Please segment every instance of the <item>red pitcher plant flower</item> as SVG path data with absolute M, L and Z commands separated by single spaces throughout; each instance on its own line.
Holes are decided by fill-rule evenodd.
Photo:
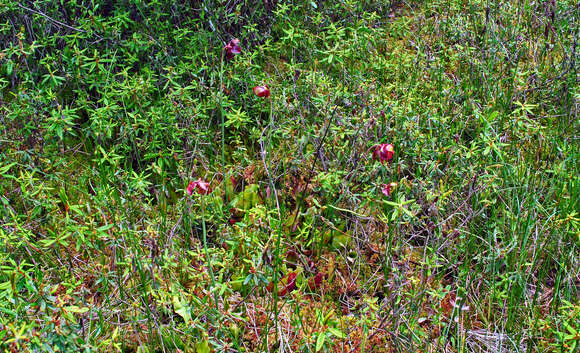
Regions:
M 392 189 L 394 189 L 398 184 L 394 182 L 392 182 L 388 184 L 383 184 L 381 188 L 382 193 L 388 197 L 391 195 Z
M 286 289 L 289 291 L 293 291 L 296 287 L 295 283 L 296 281 L 297 274 L 294 272 L 290 272 L 287 276 L 287 282 Z
M 278 292 L 278 296 L 284 296 L 288 293 L 296 289 L 296 280 L 297 274 L 294 272 L 290 272 L 285 276 L 281 278 L 279 283 L 283 286 L 281 288 Z M 274 284 L 271 280 L 271 282 L 269 282 L 266 288 L 271 293 L 274 289 Z
M 195 181 L 191 181 L 188 185 L 187 189 L 187 193 L 190 197 L 193 193 L 196 189 L 198 193 L 202 195 L 206 195 L 210 192 L 209 183 L 209 182 L 204 181 L 199 178 L 199 179 Z
M 394 146 L 391 144 L 381 144 L 374 147 L 373 155 L 373 159 L 378 159 L 382 162 L 380 163 L 388 162 L 393 158 L 394 154 Z
M 236 55 L 241 54 L 241 49 L 239 45 L 240 41 L 236 38 L 230 41 L 224 48 L 225 54 L 226 59 L 230 60 L 231 59 Z
M 255 86 L 253 89 L 253 93 L 257 96 L 266 98 L 270 96 L 270 90 L 267 85 L 261 85 L 259 86 Z

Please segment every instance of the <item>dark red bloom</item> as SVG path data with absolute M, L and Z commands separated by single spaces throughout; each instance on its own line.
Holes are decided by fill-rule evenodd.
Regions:
M 285 276 L 280 279 L 279 286 L 278 296 L 284 296 L 288 293 L 296 289 L 296 279 L 297 275 L 295 272 L 291 272 L 286 276 Z M 274 288 L 274 284 L 273 282 L 269 282 L 266 288 L 268 292 L 272 292 Z M 281 283 L 282 287 L 280 287 Z
M 236 55 L 240 54 L 241 53 L 241 49 L 239 45 L 240 42 L 239 39 L 233 39 L 224 47 L 225 55 L 226 59 L 230 60 L 231 59 Z
M 319 288 L 322 283 L 323 277 L 324 277 L 322 272 L 318 272 L 314 277 L 309 280 L 309 283 L 310 289 L 315 290 L 313 289 Z
M 241 221 L 242 218 L 241 217 L 237 212 L 235 208 L 231 208 L 230 211 L 230 217 L 228 221 L 232 226 L 236 223 L 240 221 Z
M 373 153 L 373 159 L 378 159 L 382 162 L 380 163 L 388 162 L 393 158 L 394 154 L 394 146 L 391 144 L 381 144 L 376 146 L 375 147 Z
M 295 272 L 288 273 L 287 284 L 285 289 L 289 291 L 289 292 L 294 290 L 296 288 L 295 283 L 297 275 Z
M 198 180 L 190 182 L 187 188 L 187 193 L 190 197 L 196 189 L 198 193 L 202 195 L 206 195 L 210 192 L 209 183 L 204 181 L 200 179 L 198 179 Z
M 253 93 L 257 96 L 266 98 L 270 96 L 270 91 L 267 85 L 262 85 L 260 86 L 255 86 L 253 89 Z
M 314 281 L 316 286 L 320 286 L 320 285 L 322 282 L 323 278 L 323 274 L 320 272 L 318 273 L 314 276 Z

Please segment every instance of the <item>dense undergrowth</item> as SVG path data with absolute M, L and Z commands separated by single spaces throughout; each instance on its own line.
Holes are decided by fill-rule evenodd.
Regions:
M 573 352 L 580 344 L 580 229 L 579 68 L 580 7 L 573 1 L 351 1 L 112 1 L 108 0 L 20 1 L 0 0 L 0 350 L 8 352 L 319 352 Z M 257 97 L 252 87 L 266 85 L 270 97 Z M 394 154 L 376 147 L 392 143 Z

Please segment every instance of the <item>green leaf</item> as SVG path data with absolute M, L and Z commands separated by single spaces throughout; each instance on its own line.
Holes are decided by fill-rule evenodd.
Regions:
M 15 317 L 18 315 L 16 312 L 9 309 L 4 308 L 0 307 L 0 312 L 3 312 L 4 313 L 12 316 Z
M 12 74 L 13 70 L 13 62 L 10 60 L 9 59 L 6 65 L 6 72 L 7 76 L 10 76 Z
M 406 209 L 407 208 L 402 208 L 402 211 L 408 215 L 410 217 L 414 217 L 413 213 Z
M 240 210 L 246 211 L 254 207 L 262 202 L 262 201 L 258 193 L 259 188 L 257 184 L 252 184 L 247 186 L 243 192 L 236 196 L 232 202 L 232 206 Z
M 566 322 L 563 323 L 564 326 L 573 336 L 577 334 L 578 332 L 570 325 Z
M 173 296 L 172 301 L 173 301 L 174 311 L 183 318 L 187 325 L 191 320 L 191 316 L 190 312 L 189 307 L 185 305 L 181 302 L 177 296 Z
M 68 306 L 64 308 L 64 309 L 70 312 L 79 313 L 84 313 L 90 310 L 89 309 L 88 307 L 83 307 L 83 308 L 76 306 Z
M 335 336 L 339 338 L 343 338 L 345 337 L 344 333 L 343 333 L 339 330 L 335 328 L 329 327 L 328 330 L 331 333 Z
M 316 352 L 320 351 L 320 350 L 324 344 L 326 336 L 324 333 L 319 333 L 316 344 Z
M 98 228 L 97 227 L 97 231 L 102 232 L 106 231 L 112 228 L 113 226 L 113 224 L 109 224 L 102 226 Z
M 207 340 L 205 340 L 196 344 L 196 353 L 210 353 L 211 351 Z
M 1 167 L 0 168 L 0 175 L 1 173 L 4 177 L 4 173 L 5 174 L 9 171 L 12 166 L 16 165 L 16 162 L 15 162 L 8 164 Z

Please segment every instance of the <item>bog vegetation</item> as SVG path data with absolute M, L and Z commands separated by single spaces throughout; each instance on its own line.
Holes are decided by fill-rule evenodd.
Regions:
M 0 351 L 11 352 L 574 352 L 580 344 L 580 166 L 579 131 L 580 6 L 574 0 L 294 1 L 222 1 L 0 0 Z

